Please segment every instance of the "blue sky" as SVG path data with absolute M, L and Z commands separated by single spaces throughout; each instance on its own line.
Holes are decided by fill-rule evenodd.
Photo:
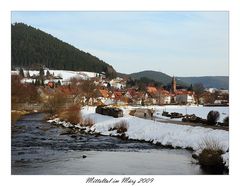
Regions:
M 18 22 L 22 22 L 44 31 L 82 50 L 90 53 L 110 64 L 118 71 L 124 73 L 130 73 L 145 70 L 154 70 L 177 76 L 192 76 L 215 75 L 228 75 L 228 12 L 129 12 L 58 12 L 12 12 L 12 23 Z

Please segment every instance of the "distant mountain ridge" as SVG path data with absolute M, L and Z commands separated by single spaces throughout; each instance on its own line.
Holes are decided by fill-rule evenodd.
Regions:
M 60 40 L 53 36 L 47 33 L 40 30 L 27 25 L 23 23 L 16 23 L 11 25 L 11 46 L 12 68 L 17 67 L 29 68 L 33 69 L 40 66 L 44 66 L 56 70 L 62 70 L 85 71 L 96 72 L 98 73 L 105 72 L 107 76 L 115 76 L 116 72 L 114 68 L 110 65 L 96 57 L 90 54 L 80 50 L 69 44 Z
M 203 84 L 205 88 L 216 88 L 221 89 L 221 88 L 225 89 L 229 89 L 229 77 L 227 76 L 202 76 L 200 77 L 176 77 L 180 80 L 185 82 L 189 84 L 201 83 Z
M 201 83 L 203 84 L 205 88 L 216 88 L 220 89 L 221 88 L 225 89 L 229 89 L 229 77 L 227 76 L 203 76 L 199 77 L 176 77 L 177 84 L 182 85 L 188 86 L 192 84 Z M 172 79 L 172 77 L 164 73 L 156 71 L 146 70 L 148 71 L 143 71 L 125 75 L 128 76 L 132 78 L 139 79 L 142 77 L 146 77 L 150 79 L 152 79 L 156 81 L 161 82 L 166 85 L 171 83 Z M 121 74 L 122 76 L 124 75 L 122 74 Z
M 139 79 L 143 77 L 144 77 L 163 83 L 165 85 L 170 84 L 172 80 L 172 77 L 164 73 L 156 71 L 148 70 L 139 72 L 135 73 L 129 74 L 127 75 L 132 78 Z M 182 85 L 188 86 L 189 85 L 184 82 L 180 81 L 177 78 L 176 81 L 177 79 L 177 84 Z

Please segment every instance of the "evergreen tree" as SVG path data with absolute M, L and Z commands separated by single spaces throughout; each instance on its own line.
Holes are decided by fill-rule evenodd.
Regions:
M 20 68 L 19 72 L 19 76 L 23 78 L 25 77 L 24 72 L 22 68 Z
M 28 70 L 27 73 L 26 77 L 29 78 L 30 78 L 30 74 Z
M 27 25 L 22 23 L 12 24 L 11 33 L 11 47 L 12 67 L 17 66 L 19 67 L 32 68 L 36 69 L 37 68 L 46 66 L 53 69 L 60 70 L 88 71 L 102 73 L 103 69 L 107 76 L 115 76 L 116 72 L 113 67 L 103 61 L 92 55 L 88 53 L 82 51 L 69 44 L 62 41 L 40 30 Z M 34 64 L 32 63 L 34 60 Z
M 42 67 L 39 72 L 39 75 L 42 79 L 44 77 L 45 73 L 44 74 L 44 69 Z
M 193 85 L 191 84 L 188 88 L 187 90 L 189 91 L 193 91 Z
M 49 71 L 50 70 L 47 70 L 46 75 L 48 77 L 48 79 L 51 75 Z
M 41 79 L 41 85 L 44 86 L 44 81 L 45 80 Z
M 61 86 L 61 84 L 60 80 L 58 80 L 57 85 L 60 86 Z

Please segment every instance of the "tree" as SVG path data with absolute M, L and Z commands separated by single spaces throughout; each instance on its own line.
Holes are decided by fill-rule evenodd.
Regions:
M 27 73 L 26 77 L 29 78 L 31 77 L 29 71 L 27 71 Z
M 144 99 L 142 97 L 141 104 L 143 106 L 145 106 Z
M 96 72 L 100 73 L 104 70 L 107 76 L 113 76 L 117 74 L 113 67 L 96 57 L 90 54 L 80 50 L 71 45 L 60 40 L 40 30 L 27 25 L 22 23 L 11 24 L 11 48 L 12 66 L 16 66 L 36 69 L 37 68 L 46 66 L 53 69 L 59 70 L 66 69 L 64 70 L 87 71 Z M 33 66 L 33 60 L 35 64 Z
M 51 114 L 55 114 L 64 107 L 65 104 L 67 99 L 65 95 L 62 93 L 56 92 L 51 95 L 50 96 L 44 106 L 45 110 L 46 110 Z
M 34 103 L 39 101 L 39 95 L 37 91 L 37 89 L 34 85 L 30 84 L 22 84 L 21 82 L 21 78 L 17 75 L 12 75 L 11 80 L 11 95 L 12 105 L 14 105 L 16 103 Z
M 61 82 L 62 81 L 58 80 L 57 85 L 60 86 L 61 86 Z
M 84 97 L 85 95 L 86 99 L 87 104 L 88 103 L 90 98 L 92 98 L 96 97 L 96 90 L 95 92 L 96 87 L 93 81 L 91 80 L 84 80 L 81 85 L 81 89 Z
M 193 85 L 191 84 L 188 88 L 187 90 L 189 91 L 193 91 Z
M 47 70 L 46 75 L 48 77 L 48 79 L 51 75 L 49 71 L 50 70 Z
M 20 68 L 19 72 L 19 76 L 22 78 L 24 78 L 25 77 L 24 72 L 22 68 Z
M 44 71 L 44 69 L 42 67 L 39 72 L 40 79 L 41 78 L 43 78 L 45 74 Z
M 199 103 L 199 99 L 201 95 L 204 91 L 204 87 L 202 83 L 197 83 L 193 85 L 193 90 L 195 93 L 196 98 L 198 105 Z

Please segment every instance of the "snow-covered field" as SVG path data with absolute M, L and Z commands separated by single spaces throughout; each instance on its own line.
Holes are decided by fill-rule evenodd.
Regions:
M 219 122 L 223 122 L 224 118 L 228 116 L 229 116 L 229 107 L 212 107 L 194 106 L 154 106 L 156 107 L 152 107 L 157 111 L 154 114 L 156 117 L 165 119 L 167 117 L 162 116 L 162 112 L 164 111 L 169 112 L 176 112 L 184 114 L 182 115 L 189 114 L 195 114 L 195 115 L 204 119 L 206 119 L 208 114 L 211 110 L 218 111 L 220 114 Z M 173 119 L 176 120 L 180 120 L 178 119 Z
M 116 123 L 122 120 L 128 121 L 129 126 L 128 130 L 125 134 L 131 139 L 135 139 L 149 141 L 153 141 L 153 143 L 159 142 L 164 145 L 171 145 L 175 147 L 179 146 L 184 148 L 189 147 L 193 148 L 194 150 L 198 149 L 199 145 L 204 138 L 212 138 L 218 140 L 223 145 L 225 150 L 229 149 L 228 148 L 228 131 L 222 130 L 216 130 L 208 128 L 173 124 L 167 123 L 156 122 L 152 120 L 148 120 L 131 116 L 127 114 L 128 109 L 125 107 L 124 117 L 120 118 L 114 118 L 110 116 L 106 116 L 95 113 L 95 107 L 86 107 L 82 109 L 82 114 L 84 118 L 91 118 L 95 123 L 94 127 L 95 131 L 107 135 L 113 134 L 113 131 L 108 131 L 109 128 L 113 128 Z
M 69 80 L 69 79 L 74 77 L 79 78 L 86 79 L 94 77 L 96 77 L 97 73 L 93 72 L 77 71 L 60 70 L 50 70 L 48 71 L 52 74 L 54 73 L 55 76 L 59 76 L 63 78 L 63 81 Z M 39 71 L 34 70 L 30 70 L 29 72 L 30 76 L 37 75 L 39 75 Z M 18 72 L 16 71 L 12 71 L 12 74 L 17 74 Z M 27 74 L 27 71 L 24 71 L 25 75 Z M 44 70 L 44 71 L 46 75 L 47 70 Z

